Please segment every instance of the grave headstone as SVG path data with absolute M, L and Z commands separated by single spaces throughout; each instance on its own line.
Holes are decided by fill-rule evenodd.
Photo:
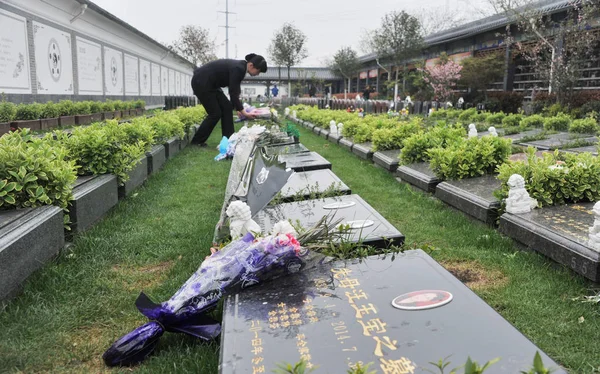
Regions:
M 298 221 L 303 227 L 308 228 L 313 226 L 324 216 L 330 215 L 337 219 L 343 219 L 342 224 L 347 224 L 352 227 L 343 239 L 349 242 L 359 242 L 383 248 L 392 244 L 399 245 L 403 243 L 405 237 L 391 224 L 358 195 L 347 195 L 343 196 L 287 203 L 267 207 L 257 214 L 255 219 L 263 229 L 263 232 L 270 232 L 273 225 L 282 220 Z
M 365 142 L 367 143 L 362 143 L 354 144 L 352 148 L 352 152 L 361 158 L 367 160 L 372 160 L 373 156 L 373 146 L 371 142 Z
M 224 303 L 220 364 L 221 374 L 268 373 L 284 362 L 294 364 L 302 359 L 306 361 L 309 369 L 318 367 L 317 372 L 330 373 L 342 373 L 359 362 L 363 364 L 373 363 L 369 370 L 390 374 L 409 374 L 437 370 L 431 363 L 445 358 L 451 362 L 449 370 L 463 365 L 468 357 L 482 365 L 493 358 L 500 357 L 500 361 L 490 366 L 486 372 L 512 374 L 530 369 L 536 352 L 540 352 L 543 364 L 559 373 L 566 373 L 561 368 L 514 327 L 461 282 L 421 250 L 411 250 L 399 255 L 395 259 L 371 257 L 361 262 L 317 262 L 301 271 L 244 290 L 228 296 Z
M 283 201 L 302 200 L 310 199 L 311 195 L 319 194 L 340 195 L 346 195 L 351 193 L 350 188 L 346 185 L 329 169 L 295 173 L 291 176 L 286 185 L 281 189 L 280 193 Z
M 401 150 L 397 149 L 397 150 L 378 151 L 373 154 L 373 160 L 376 165 L 380 166 L 389 171 L 393 172 L 397 170 L 399 163 L 399 157 Z
M 298 143 L 294 143 L 292 144 L 280 145 L 266 146 L 265 149 L 267 155 L 295 154 L 298 153 L 309 152 L 309 149 L 302 144 Z
M 434 193 L 436 187 L 441 181 L 431 169 L 429 163 L 425 162 L 419 162 L 411 164 L 399 166 L 396 171 L 396 175 L 403 181 L 415 186 L 424 191 Z
M 297 172 L 317 170 L 324 169 L 331 169 L 331 163 L 324 158 L 316 152 L 305 152 L 301 153 L 286 155 L 280 155 L 279 160 L 286 163 L 286 167 L 292 169 Z
M 500 202 L 492 193 L 501 187 L 501 182 L 497 179 L 495 175 L 485 175 L 480 177 L 470 178 L 458 180 L 449 180 L 438 184 L 435 189 L 435 196 L 442 201 L 471 216 L 481 221 L 491 225 L 495 224 L 497 217 L 498 208 L 500 207 Z

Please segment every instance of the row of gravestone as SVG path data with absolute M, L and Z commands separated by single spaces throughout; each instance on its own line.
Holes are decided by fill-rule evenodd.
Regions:
M 349 150 L 361 158 L 367 159 L 395 174 L 399 179 L 427 192 L 432 193 L 441 200 L 474 218 L 492 225 L 499 223 L 499 230 L 504 234 L 558 262 L 593 281 L 600 282 L 600 247 L 597 243 L 600 237 L 595 227 L 600 227 L 600 212 L 594 212 L 594 203 L 583 203 L 535 209 L 527 213 L 505 213 L 498 217 L 498 211 L 501 203 L 492 193 L 501 187 L 500 181 L 492 175 L 453 181 L 441 181 L 425 162 L 399 166 L 398 161 L 400 150 L 373 152 L 371 143 L 356 144 L 338 134 L 334 134 L 313 124 L 296 119 L 301 124 L 311 129 L 317 134 Z M 536 147 L 542 150 L 556 149 L 576 142 L 598 142 L 597 137 L 588 135 L 561 133 L 550 135 L 549 139 L 541 140 L 526 140 L 528 136 L 534 135 L 541 130 L 535 129 L 525 133 L 508 135 L 516 144 Z M 596 145 L 566 149 L 565 151 L 577 153 L 595 151 Z M 488 134 L 484 132 L 477 135 L 482 136 Z
M 362 261 L 338 261 L 313 253 L 303 254 L 304 263 L 301 269 L 289 269 L 289 275 L 229 295 L 224 301 L 223 324 L 219 369 L 219 373 L 267 373 L 283 362 L 294 364 L 303 359 L 309 369 L 318 368 L 316 372 L 341 373 L 359 363 L 373 363 L 371 369 L 378 373 L 413 373 L 426 368 L 434 369 L 429 363 L 451 355 L 454 366 L 462 365 L 469 357 L 484 362 L 499 356 L 504 359 L 491 368 L 490 372 L 513 373 L 528 369 L 538 348 L 457 279 L 421 250 L 410 250 L 394 257 L 370 257 Z M 327 214 L 343 220 L 351 229 L 346 241 L 382 246 L 392 241 L 398 244 L 404 241 L 404 236 L 359 196 L 354 194 L 331 170 L 331 163 L 301 144 L 270 146 L 264 154 L 274 154 L 295 172 L 280 191 L 277 204 L 269 205 L 253 216 L 264 232 L 269 232 L 273 225 L 284 218 L 308 228 Z M 549 357 L 542 353 L 543 364 L 563 372 Z M 315 195 L 332 192 L 339 196 L 315 199 Z
M 385 113 L 390 110 L 399 111 L 406 108 L 409 114 L 427 114 L 433 109 L 446 108 L 447 104 L 434 101 L 402 101 L 372 100 L 337 99 L 315 98 L 284 98 L 280 100 L 281 105 L 285 107 L 293 105 L 302 104 L 316 106 L 320 109 L 347 110 L 349 108 L 362 109 L 367 113 Z

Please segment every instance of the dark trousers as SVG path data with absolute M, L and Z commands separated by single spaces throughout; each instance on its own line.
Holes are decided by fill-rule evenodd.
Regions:
M 208 115 L 201 124 L 199 129 L 192 140 L 192 143 L 197 144 L 201 144 L 206 142 L 219 120 L 221 120 L 221 125 L 222 135 L 228 138 L 234 133 L 233 118 L 233 108 L 231 103 L 221 90 L 212 90 L 210 91 L 197 92 L 196 95 L 200 102 L 204 107 Z

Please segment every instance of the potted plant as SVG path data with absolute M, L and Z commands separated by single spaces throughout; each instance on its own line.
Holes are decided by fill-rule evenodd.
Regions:
M 75 103 L 75 109 L 77 114 L 75 116 L 75 121 L 77 125 L 89 125 L 92 121 L 90 102 L 84 101 Z
M 127 113 L 126 112 L 126 107 L 125 103 L 120 100 L 116 100 L 112 103 L 114 103 L 115 111 L 115 118 L 120 118 L 124 117 L 129 114 Z
M 143 115 L 145 110 L 145 101 L 140 99 L 141 100 L 136 100 L 134 103 L 134 105 L 136 109 L 136 114 L 139 116 Z
M 98 122 L 102 121 L 103 118 L 102 113 L 103 112 L 102 107 L 102 103 L 95 101 L 90 101 L 89 104 L 90 104 L 91 120 L 93 122 Z
M 4 95 L 0 104 L 0 135 L 10 132 L 10 124 L 14 119 L 16 115 L 16 105 L 10 102 L 5 101 Z
M 300 135 L 299 131 L 295 125 L 291 124 L 288 123 L 285 130 L 288 135 L 288 136 L 292 136 L 294 138 L 294 142 L 298 144 L 299 140 Z
M 114 118 L 115 116 L 115 107 L 114 103 L 110 100 L 106 100 L 106 102 L 102 103 L 101 102 L 101 106 L 102 116 L 104 120 L 109 120 Z
M 58 118 L 60 115 L 60 110 L 57 104 L 53 103 L 52 101 L 48 101 L 47 103 L 42 106 L 41 123 L 41 129 L 45 130 L 46 129 L 57 128 L 59 124 Z
M 75 111 L 75 107 L 74 103 L 70 100 L 62 100 L 57 104 L 60 112 L 59 123 L 59 127 L 66 127 L 75 125 L 75 116 L 74 118 Z
M 21 104 L 17 105 L 17 110 L 16 114 L 15 119 L 11 124 L 11 129 L 28 128 L 35 131 L 41 129 L 41 125 L 40 118 L 42 114 L 43 105 L 36 103 L 31 104 Z

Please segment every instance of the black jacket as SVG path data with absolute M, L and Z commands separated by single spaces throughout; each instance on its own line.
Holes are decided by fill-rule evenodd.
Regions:
M 210 62 L 199 67 L 194 70 L 194 75 L 192 79 L 192 87 L 195 95 L 220 90 L 221 87 L 228 87 L 231 102 L 234 108 L 239 111 L 244 110 L 239 98 L 241 91 L 240 85 L 246 74 L 247 68 L 247 62 L 243 60 L 223 59 Z

